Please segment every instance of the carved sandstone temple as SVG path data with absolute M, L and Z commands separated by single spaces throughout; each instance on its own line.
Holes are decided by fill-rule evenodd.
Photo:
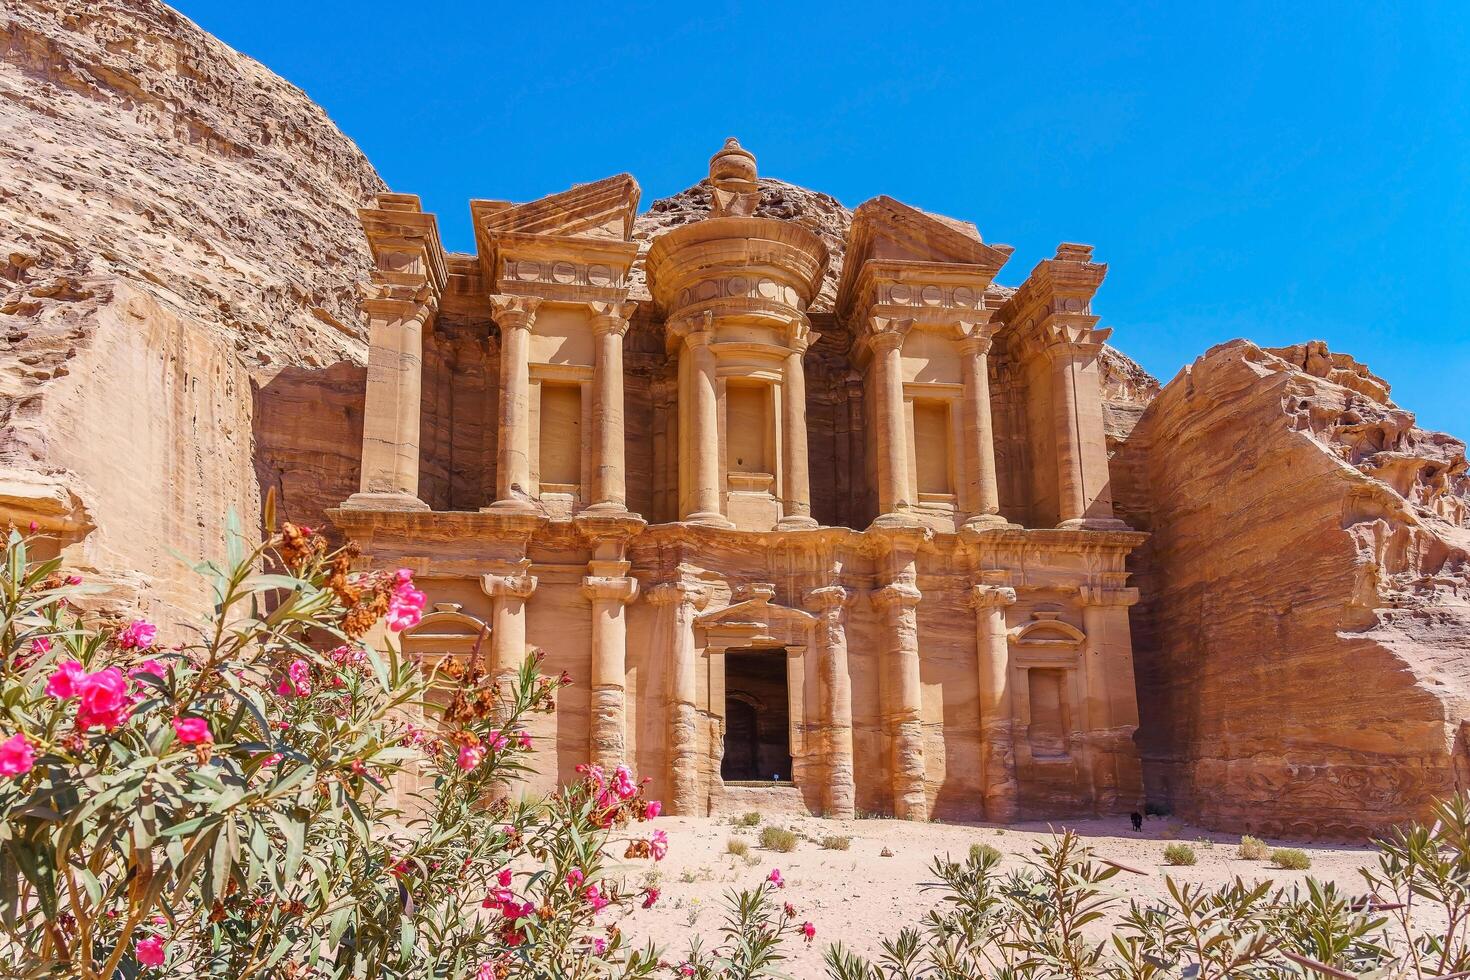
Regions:
M 830 259 L 820 237 L 795 223 L 757 215 L 756 159 L 731 139 L 710 162 L 711 215 L 658 235 L 644 257 L 632 236 L 640 188 L 623 174 L 526 204 L 472 201 L 477 255 L 445 254 L 433 218 L 412 195 L 385 194 L 361 218 L 375 259 L 360 490 L 331 515 L 375 563 L 411 567 L 437 604 L 405 644 L 416 653 L 465 653 L 486 626 L 489 663 L 504 674 L 534 645 L 575 678 L 552 717 L 538 718 L 540 785 L 572 777 L 577 763 L 630 761 L 675 813 L 703 814 L 741 807 L 751 793 L 838 817 L 863 812 L 996 820 L 1140 808 L 1137 717 L 1124 559 L 1144 538 L 1112 516 L 1099 375 L 1100 330 L 1089 304 L 1106 271 L 1086 246 L 1063 244 L 1013 292 L 991 284 L 1013 250 L 984 242 L 972 226 L 879 197 L 856 209 L 831 311 L 811 309 Z

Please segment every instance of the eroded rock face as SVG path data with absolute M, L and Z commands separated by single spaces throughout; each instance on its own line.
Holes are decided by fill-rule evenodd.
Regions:
M 197 582 L 168 549 L 190 555 L 217 554 L 224 515 L 233 508 L 250 528 L 259 509 L 253 443 L 286 441 L 286 433 L 255 433 L 252 385 L 269 394 L 277 370 L 315 372 L 365 359 L 358 295 L 370 261 L 353 211 L 383 186 L 359 151 L 302 92 L 152 0 L 16 0 L 0 16 L 0 271 L 0 520 L 35 521 L 58 535 L 71 561 L 122 587 L 120 597 L 143 582 L 170 603 L 197 592 Z M 302 476 L 318 485 L 332 478 L 329 459 Z M 298 427 L 303 420 L 277 412 L 278 424 Z
M 1470 534 L 1465 523 L 1470 490 L 1463 442 L 1415 427 L 1413 415 L 1390 402 L 1386 384 L 1348 356 L 1330 353 L 1321 342 L 1270 351 L 1238 340 L 1212 349 L 1163 388 L 1113 459 L 1120 514 L 1153 537 L 1136 555 L 1136 582 L 1144 597 L 1133 618 L 1141 719 L 1140 736 L 1152 796 L 1188 818 L 1230 830 L 1312 837 L 1356 837 L 1422 813 L 1427 799 L 1465 785 L 1470 761 L 1462 727 L 1470 702 Z

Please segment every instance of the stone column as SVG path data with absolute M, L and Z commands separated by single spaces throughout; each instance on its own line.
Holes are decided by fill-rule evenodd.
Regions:
M 1136 690 L 1126 609 L 1139 599 L 1138 589 L 1089 585 L 1081 590 L 1083 629 L 1087 636 L 1083 654 L 1083 681 L 1085 701 L 1086 734 L 1095 805 L 1099 813 L 1115 812 L 1124 804 L 1132 807 L 1139 799 L 1141 775 L 1133 737 L 1138 725 Z
M 855 790 L 851 680 L 848 667 L 848 654 L 843 612 L 849 593 L 841 587 L 833 585 L 812 590 L 806 597 L 806 607 L 817 612 L 819 619 L 816 631 L 822 701 L 826 708 L 824 720 L 826 731 L 826 782 L 824 794 L 826 816 L 838 819 L 849 819 L 855 816 Z
M 492 622 L 490 664 L 492 677 L 504 690 L 519 669 L 528 651 L 526 636 L 525 603 L 537 587 L 537 579 L 528 573 L 532 564 L 528 560 L 496 562 L 497 570 L 481 576 L 482 590 L 492 598 Z
M 408 510 L 428 510 L 428 505 L 418 498 L 422 380 L 422 332 L 434 308 L 432 304 L 394 299 L 377 299 L 364 303 L 369 315 L 369 353 L 364 411 L 360 490 L 343 505 L 349 508 Z
M 693 401 L 689 415 L 692 430 L 680 439 L 690 459 L 689 474 L 692 483 L 692 511 L 683 517 L 687 521 L 726 527 L 732 526 L 721 510 L 720 493 L 719 423 L 716 389 L 716 358 L 710 346 L 714 336 L 711 328 L 689 332 L 685 339 L 685 345 L 691 359 L 690 378 Z
M 1113 516 L 1105 433 L 1102 415 L 1102 399 L 1097 363 L 1102 344 L 1095 341 L 1081 341 L 1058 326 L 1047 352 L 1051 360 L 1052 380 L 1052 400 L 1058 457 L 1057 462 L 1060 527 L 1106 530 L 1127 528 L 1126 524 Z
M 592 509 L 606 511 L 627 511 L 625 468 L 625 413 L 623 383 L 623 339 L 636 304 L 591 303 L 594 315 L 593 328 L 597 343 L 594 373 L 594 415 Z
M 926 767 L 922 721 L 922 697 L 916 609 L 922 594 L 910 584 L 895 582 L 875 592 L 872 599 L 887 617 L 888 644 L 885 650 L 883 671 L 887 689 L 882 706 L 885 726 L 890 736 L 894 807 L 897 819 L 927 821 Z
M 988 373 L 988 355 L 992 342 L 988 335 L 975 334 L 962 338 L 959 345 L 962 357 L 962 393 L 963 428 L 965 447 L 965 481 L 966 499 L 963 505 L 968 514 L 965 523 L 978 528 L 1006 526 L 1008 522 L 1000 516 L 998 485 L 995 460 L 994 431 Z
M 1017 601 L 1014 588 L 992 585 L 975 585 L 970 599 L 976 610 L 982 779 L 986 820 L 1004 823 L 1014 821 L 1017 811 L 1018 784 L 1016 779 L 1013 740 L 1014 713 L 1009 680 L 1009 644 L 1005 609 Z
M 783 410 L 783 516 L 779 523 L 782 528 L 816 527 L 817 523 L 811 516 L 811 510 L 803 356 L 813 337 L 798 340 L 796 347 L 787 354 L 784 365 L 782 398 Z
M 1057 457 L 1059 525 L 1080 522 L 1086 515 L 1085 489 L 1082 480 L 1082 460 L 1077 397 L 1073 379 L 1073 355 L 1070 347 L 1054 348 L 1051 354 L 1053 419 Z
M 626 629 L 625 606 L 636 597 L 638 590 L 637 580 L 626 576 L 628 562 L 594 562 L 588 567 L 595 573 L 583 578 L 583 590 L 592 604 L 591 651 L 590 756 L 592 763 L 610 770 L 626 760 Z M 598 574 L 614 570 L 616 575 Z
M 504 510 L 530 510 L 530 471 L 529 354 L 530 333 L 540 300 L 536 298 L 513 296 L 492 296 L 491 301 L 494 318 L 501 328 L 500 365 L 501 402 L 496 501 L 492 507 Z
M 907 462 L 907 424 L 900 350 L 910 321 L 895 321 L 873 318 L 873 332 L 869 337 L 873 360 L 875 405 L 874 412 L 877 433 L 879 502 L 880 513 L 886 515 L 910 510 Z
M 666 800 L 671 815 L 702 815 L 703 810 L 698 797 L 698 748 L 697 663 L 694 632 L 695 614 L 708 602 L 708 592 L 690 583 L 672 582 L 658 585 L 648 591 L 648 600 L 656 606 L 670 609 L 669 614 L 662 614 L 668 629 L 668 703 L 669 739 L 667 748 L 670 774 L 670 789 Z

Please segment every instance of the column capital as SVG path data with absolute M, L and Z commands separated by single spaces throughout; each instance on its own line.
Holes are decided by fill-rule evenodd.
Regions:
M 439 298 L 427 284 L 409 285 L 381 282 L 375 279 L 372 286 L 373 294 L 363 300 L 362 307 L 370 320 L 393 321 L 417 320 L 422 325 L 438 310 Z
M 519 328 L 530 330 L 542 300 L 536 297 L 496 294 L 489 297 L 492 313 L 492 317 L 502 330 Z
M 674 581 L 655 584 L 643 592 L 648 603 L 661 606 L 682 603 L 690 604 L 696 609 L 702 610 L 707 605 L 710 598 L 710 590 L 706 586 L 696 583 L 681 581 Z
M 1015 589 L 1007 586 L 985 585 L 974 585 L 971 590 L 971 594 L 968 600 L 969 604 L 978 609 L 983 608 L 1002 607 L 1012 605 L 1017 602 L 1017 595 Z
M 582 589 L 587 597 L 593 600 L 612 600 L 622 604 L 627 604 L 635 599 L 639 591 L 637 579 L 630 577 L 615 577 L 590 575 L 583 578 Z
M 588 302 L 587 304 L 593 316 L 593 330 L 596 335 L 614 333 L 621 336 L 626 333 L 630 320 L 639 305 L 635 302 Z
M 519 562 L 505 563 L 509 566 L 502 571 L 483 574 L 481 578 L 481 588 L 487 595 L 497 598 L 505 597 L 528 598 L 537 588 L 538 578 L 529 574 L 531 563 L 528 559 Z
M 922 593 L 913 586 L 902 583 L 892 583 L 879 589 L 875 590 L 870 594 L 872 602 L 880 609 L 899 608 L 912 609 L 918 606 L 922 598 Z
M 1079 594 L 1083 606 L 1132 606 L 1140 600 L 1139 589 L 1131 587 L 1110 587 L 1089 585 L 1080 587 Z
M 806 608 L 817 611 L 830 611 L 839 609 L 851 599 L 851 592 L 839 585 L 834 584 L 813 589 L 807 592 L 804 598 L 803 603 Z
M 876 351 L 896 350 L 900 348 L 907 334 L 915 322 L 912 318 L 898 318 L 878 316 L 870 316 L 868 320 L 868 331 L 866 338 L 868 345 Z

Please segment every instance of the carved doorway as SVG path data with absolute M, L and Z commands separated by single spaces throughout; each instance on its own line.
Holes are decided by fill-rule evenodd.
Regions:
M 727 782 L 791 782 L 793 769 L 790 741 L 790 716 L 786 650 L 778 649 L 728 650 L 725 657 L 725 733 L 720 775 Z

